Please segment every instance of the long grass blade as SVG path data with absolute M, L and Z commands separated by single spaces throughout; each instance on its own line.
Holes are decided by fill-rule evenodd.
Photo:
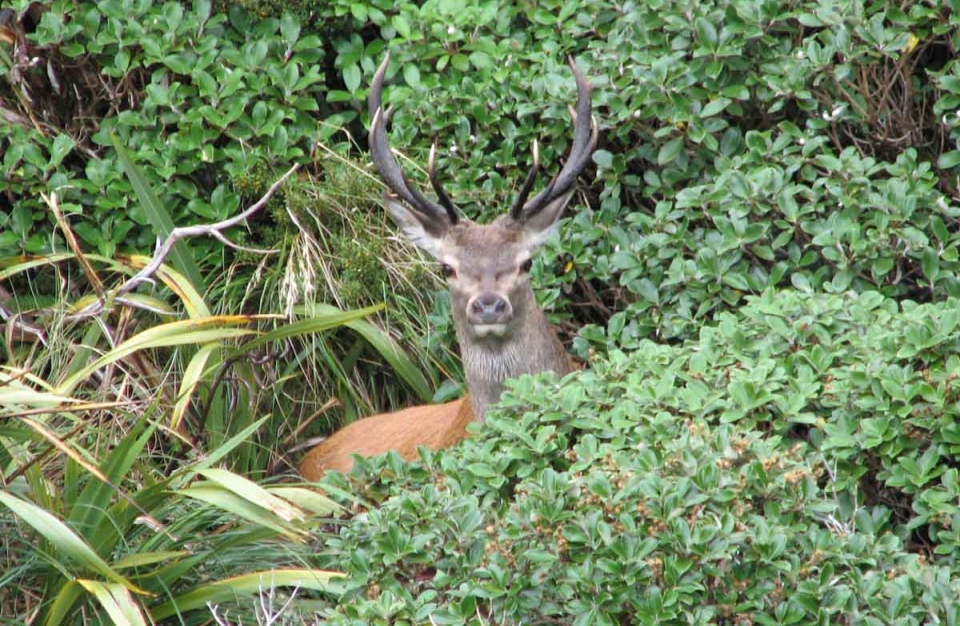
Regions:
M 291 524 L 262 507 L 239 495 L 229 489 L 211 481 L 203 481 L 178 491 L 178 493 L 215 506 L 223 510 L 231 513 L 248 522 L 268 528 L 294 541 L 301 542 L 306 540 L 309 536 L 308 532 Z
M 206 468 L 212 467 L 218 463 L 238 446 L 248 441 L 249 437 L 261 427 L 271 416 L 267 415 L 246 427 L 234 435 L 229 439 L 208 454 L 202 459 L 187 469 L 192 472 L 198 472 Z
M 255 331 L 233 328 L 231 326 L 244 325 L 261 318 L 257 316 L 213 316 L 201 319 L 177 321 L 159 325 L 148 329 L 130 338 L 63 381 L 55 391 L 62 394 L 70 394 L 78 384 L 99 369 L 143 349 L 212 342 L 255 334 Z
M 73 399 L 67 399 L 75 404 L 63 405 L 57 405 L 46 408 L 27 409 L 11 413 L 0 413 L 0 420 L 14 418 L 26 417 L 54 413 L 82 412 L 89 411 L 95 411 L 128 406 L 134 403 L 129 401 L 91 402 L 83 402 Z M 2 394 L 0 394 L 0 405 L 3 405 L 3 401 Z
M 202 379 L 208 361 L 212 353 L 221 347 L 219 343 L 215 342 L 202 346 L 191 358 L 184 370 L 176 402 L 170 418 L 170 428 L 175 431 L 179 430 L 184 416 L 189 407 L 197 386 Z
M 167 551 L 159 551 L 141 552 L 128 555 L 119 559 L 113 563 L 113 567 L 117 570 L 136 567 L 142 567 L 170 561 L 176 561 L 192 554 L 188 551 L 182 550 L 169 550 Z
M 157 422 L 146 417 L 140 420 L 100 465 L 105 480 L 93 480 L 88 482 L 74 502 L 68 519 L 73 527 L 89 540 L 92 539 L 97 528 L 104 520 L 104 512 L 108 507 L 115 489 L 114 485 L 120 484 L 135 463 L 157 427 Z M 95 548 L 102 548 L 96 544 L 93 544 Z
M 211 316 L 211 312 L 199 291 L 182 273 L 163 263 L 155 274 L 178 298 L 183 304 L 190 318 L 197 319 Z M 131 255 L 120 258 L 132 268 L 137 271 L 143 268 L 151 261 L 150 257 L 139 255 Z
M 62 261 L 75 258 L 74 253 L 58 253 L 49 255 L 37 256 L 22 256 L 6 258 L 0 261 L 0 280 L 4 280 L 19 273 L 44 265 L 54 265 Z
M 74 605 L 83 593 L 83 589 L 76 581 L 68 580 L 61 586 L 48 607 L 41 609 L 38 622 L 46 626 L 60 626 L 68 622 L 69 616 L 75 612 Z
M 200 475 L 218 484 L 226 489 L 260 507 L 268 510 L 282 519 L 289 522 L 296 521 L 301 521 L 305 518 L 303 511 L 251 481 L 230 471 L 216 468 L 210 468 L 199 471 Z
M 335 313 L 324 314 L 283 325 L 252 340 L 245 343 L 235 350 L 234 354 L 240 354 L 260 345 L 293 337 L 322 332 L 345 324 L 351 321 L 359 319 L 382 309 L 384 305 L 376 305 L 361 309 L 345 312 L 337 309 Z
M 334 515 L 344 510 L 337 502 L 313 490 L 297 487 L 284 487 L 269 487 L 268 490 L 270 494 L 280 497 L 317 516 L 327 516 Z
M 427 379 L 420 370 L 391 337 L 373 324 L 365 320 L 352 320 L 344 324 L 360 335 L 384 358 L 403 380 L 413 388 L 423 402 L 429 402 L 433 396 L 433 392 Z M 340 310 L 335 307 L 324 303 L 310 303 L 304 307 L 312 315 L 332 314 Z
M 189 317 L 194 318 L 210 317 L 211 313 L 200 293 L 183 274 L 163 263 L 155 275 L 160 281 L 178 297 L 183 304 Z M 20 256 L 0 260 L 0 280 L 45 265 L 55 265 L 64 261 L 77 260 L 76 254 L 71 253 L 59 253 L 41 256 Z M 85 254 L 86 259 L 106 266 L 109 270 L 131 276 L 151 262 L 151 257 L 140 255 L 130 255 L 118 254 L 112 258 L 91 254 Z M 78 309 L 87 302 L 78 301 L 73 304 L 73 309 Z M 135 294 L 128 294 L 124 297 L 130 298 Z
M 57 551 L 67 557 L 74 563 L 81 566 L 87 571 L 96 573 L 111 581 L 115 582 L 134 592 L 142 594 L 148 593 L 126 580 L 112 568 L 63 522 L 42 508 L 30 502 L 21 499 L 5 491 L 0 490 L 0 502 L 52 544 Z M 73 569 L 64 565 L 68 572 Z
M 272 569 L 243 575 L 200 586 L 154 608 L 151 613 L 154 620 L 162 620 L 178 612 L 184 612 L 206 607 L 208 603 L 215 604 L 234 600 L 238 597 L 255 593 L 277 587 L 292 587 L 330 592 L 335 590 L 330 583 L 344 574 L 325 570 L 303 569 Z

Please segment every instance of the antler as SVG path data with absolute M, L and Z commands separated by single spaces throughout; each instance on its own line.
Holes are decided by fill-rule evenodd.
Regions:
M 519 221 L 525 221 L 538 212 L 549 203 L 566 193 L 589 162 L 598 137 L 598 127 L 591 113 L 591 85 L 583 76 L 572 57 L 568 57 L 568 63 L 574 74 L 578 92 L 578 97 L 575 111 L 571 111 L 574 123 L 574 138 L 566 163 L 557 176 L 538 194 L 528 202 L 526 202 L 539 168 L 539 156 L 536 141 L 533 148 L 534 162 L 511 209 L 510 216 Z
M 374 75 L 368 98 L 368 110 L 372 121 L 369 136 L 369 144 L 374 165 L 385 184 L 403 200 L 415 209 L 432 219 L 447 220 L 452 224 L 458 223 L 458 214 L 456 208 L 440 184 L 435 171 L 435 141 L 431 149 L 428 170 L 429 177 L 441 204 L 436 203 L 425 196 L 414 186 L 410 185 L 391 152 L 386 135 L 386 127 L 393 109 L 382 110 L 382 87 L 389 60 L 389 51 Z

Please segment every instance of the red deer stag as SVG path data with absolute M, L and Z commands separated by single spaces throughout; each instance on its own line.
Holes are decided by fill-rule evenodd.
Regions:
M 439 202 L 426 198 L 403 174 L 389 147 L 386 130 L 391 111 L 381 107 L 381 93 L 389 56 L 378 66 L 367 101 L 371 122 L 369 142 L 373 163 L 386 186 L 394 193 L 384 194 L 386 208 L 408 239 L 437 259 L 450 291 L 455 328 L 461 349 L 469 396 L 451 403 L 413 407 L 393 413 L 376 415 L 349 424 L 312 449 L 298 467 L 303 478 L 316 481 L 327 470 L 349 471 L 353 461 L 350 455 L 371 456 L 395 450 L 406 459 L 416 458 L 418 445 L 434 449 L 452 446 L 466 437 L 466 426 L 474 420 L 482 421 L 488 408 L 498 401 L 505 379 L 548 370 L 564 375 L 575 368 L 537 304 L 529 279 L 533 253 L 553 229 L 574 192 L 576 179 L 590 161 L 599 131 L 591 113 L 591 87 L 572 60 L 568 60 L 578 89 L 572 145 L 565 165 L 540 193 L 528 200 L 539 169 L 538 144 L 533 145 L 533 164 L 509 212 L 484 226 L 461 217 L 441 185 L 435 171 L 436 143 L 431 149 L 427 172 Z

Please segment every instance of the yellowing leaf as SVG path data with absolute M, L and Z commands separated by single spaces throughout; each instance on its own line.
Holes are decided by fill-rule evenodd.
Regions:
M 114 583 L 106 583 L 94 580 L 78 579 L 78 583 L 95 597 L 107 613 L 116 626 L 146 626 L 146 622 L 140 609 L 130 592 L 120 584 Z
M 902 47 L 902 52 L 906 53 L 910 53 L 916 48 L 920 41 L 918 37 L 915 34 L 911 33 L 906 44 Z

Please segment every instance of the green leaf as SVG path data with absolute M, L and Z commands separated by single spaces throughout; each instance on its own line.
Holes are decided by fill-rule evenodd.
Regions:
M 403 67 L 403 74 L 405 82 L 413 89 L 419 89 L 421 86 L 419 69 L 415 63 L 406 63 Z
M 711 49 L 716 49 L 718 42 L 718 35 L 717 30 L 713 23 L 704 18 L 697 18 L 695 21 L 695 26 L 697 33 L 699 39 L 708 44 Z
M 470 63 L 478 70 L 489 70 L 494 67 L 494 63 L 492 57 L 484 51 L 474 51 L 469 56 Z
M 410 39 L 411 31 L 409 22 L 403 14 L 397 14 L 392 19 L 392 23 L 398 34 L 405 39 Z
M 951 169 L 960 165 L 960 150 L 956 149 L 941 154 L 936 165 L 942 169 Z
M 73 139 L 69 136 L 60 134 L 55 138 L 51 147 L 51 155 L 48 167 L 52 169 L 57 168 L 68 153 L 73 150 L 75 143 Z
M 291 49 L 296 43 L 300 35 L 301 28 L 297 19 L 291 13 L 285 12 L 281 15 L 280 24 L 280 33 L 285 45 Z
M 940 268 L 939 257 L 934 249 L 930 247 L 925 247 L 921 255 L 921 266 L 925 277 L 932 283 L 936 281 L 938 277 Z
M 732 101 L 730 99 L 721 97 L 708 103 L 703 109 L 701 113 L 701 117 L 704 118 L 710 117 L 719 113 L 726 109 L 726 107 L 730 105 Z
M 361 80 L 361 71 L 356 62 L 347 66 L 343 70 L 343 77 L 346 88 L 351 94 L 355 94 L 359 88 Z
M 658 165 L 665 165 L 671 162 L 680 154 L 684 147 L 685 138 L 681 136 L 679 137 L 675 137 L 664 144 L 659 151 L 657 159 Z
M 605 168 L 609 168 L 612 166 L 613 156 L 608 150 L 595 150 L 592 156 L 595 163 L 600 167 Z

